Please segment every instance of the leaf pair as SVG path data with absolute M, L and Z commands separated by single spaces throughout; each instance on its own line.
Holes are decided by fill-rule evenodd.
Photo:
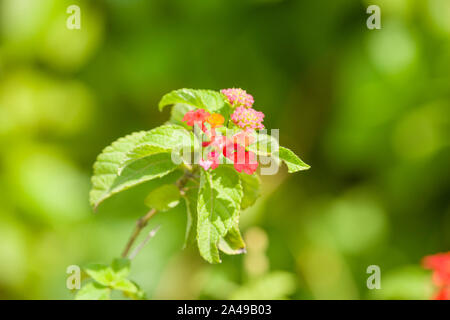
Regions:
M 130 272 L 130 260 L 126 259 L 116 259 L 112 262 L 111 266 L 102 264 L 92 264 L 85 267 L 84 270 L 93 281 L 88 283 L 77 292 L 76 299 L 79 300 L 106 300 L 110 299 L 111 291 L 116 290 L 121 291 L 124 295 L 133 299 L 144 299 L 145 295 L 137 284 L 127 279 Z

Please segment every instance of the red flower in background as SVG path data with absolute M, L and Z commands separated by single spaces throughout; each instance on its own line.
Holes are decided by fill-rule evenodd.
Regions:
M 424 268 L 433 270 L 432 278 L 435 285 L 439 287 L 440 290 L 434 298 L 436 300 L 450 300 L 450 252 L 445 253 L 440 253 L 433 255 L 427 256 L 423 259 L 422 264 Z
M 446 286 L 448 287 L 443 287 L 433 298 L 433 300 L 450 300 L 450 286 Z
M 438 286 L 450 285 L 450 252 L 445 253 L 439 253 L 434 255 L 428 256 L 424 258 L 422 263 L 424 268 L 433 270 L 433 279 L 434 283 Z

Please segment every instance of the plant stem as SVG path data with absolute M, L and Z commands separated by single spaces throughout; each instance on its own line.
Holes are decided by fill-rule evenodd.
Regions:
M 133 245 L 143 228 L 147 226 L 148 222 L 157 212 L 157 210 L 153 208 L 147 214 L 140 218 L 137 222 L 134 230 L 129 239 L 125 248 L 122 253 L 122 257 L 125 258 L 127 257 Z M 187 167 L 185 174 L 175 183 L 179 189 L 182 196 L 184 196 L 185 192 L 185 186 L 189 179 L 192 179 L 197 168 L 192 169 L 192 167 Z
M 139 244 L 133 252 L 129 255 L 129 259 L 132 260 L 142 249 L 148 242 L 151 238 L 153 238 L 158 230 L 159 230 L 160 226 L 155 227 L 157 228 L 152 229 L 143 242 Z
M 157 209 L 151 209 L 146 215 L 142 217 L 137 221 L 136 226 L 131 236 L 130 237 L 124 250 L 122 253 L 122 257 L 125 258 L 127 257 L 130 250 L 133 244 L 138 236 L 142 230 L 148 223 L 149 220 L 157 213 Z

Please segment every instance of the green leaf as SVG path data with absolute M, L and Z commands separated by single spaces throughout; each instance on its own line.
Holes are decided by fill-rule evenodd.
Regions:
M 185 247 L 191 244 L 195 241 L 197 233 L 197 211 L 198 189 L 198 185 L 191 181 L 189 181 L 186 185 L 187 190 L 183 198 L 185 199 L 187 212 L 187 219 L 185 240 L 184 247 Z
M 98 283 L 104 286 L 108 286 L 117 279 L 117 277 L 115 273 L 110 266 L 102 264 L 90 264 L 84 268 L 84 271 L 94 280 Z
M 225 253 L 231 255 L 246 253 L 245 246 L 245 244 L 241 236 L 239 229 L 238 224 L 235 224 L 228 232 L 225 237 L 221 238 L 219 242 L 219 249 Z
M 239 177 L 236 171 L 228 167 L 219 167 L 211 172 L 205 171 L 201 171 L 201 176 L 197 206 L 198 219 L 197 230 L 197 235 L 198 245 L 200 253 L 205 260 L 211 263 L 219 263 L 221 262 L 217 246 L 221 237 L 225 236 L 234 224 L 238 223 L 239 219 L 240 208 L 243 192 Z
M 130 270 L 130 265 L 131 263 L 129 259 L 125 258 L 116 258 L 118 259 L 114 259 L 111 266 L 113 271 L 115 275 L 121 278 L 125 278 L 129 276 Z
M 109 300 L 111 291 L 110 288 L 103 286 L 102 285 L 95 282 L 90 282 L 82 287 L 77 293 L 75 297 L 75 300 Z
M 243 210 L 253 205 L 260 196 L 260 192 L 261 180 L 257 174 L 249 175 L 244 173 L 240 173 L 239 175 L 243 189 L 243 199 L 242 197 L 241 207 Z
M 84 270 L 94 281 L 100 285 L 117 290 L 130 292 L 131 293 L 136 293 L 140 290 L 134 283 L 126 278 L 130 272 L 130 260 L 125 258 L 121 258 L 119 259 L 114 259 L 110 266 L 103 264 L 91 264 L 85 267 Z
M 119 168 L 126 158 L 126 154 L 140 144 L 148 132 L 140 131 L 119 139 L 104 149 L 102 153 L 98 157 L 94 165 L 94 173 L 92 179 L 92 184 L 93 186 L 90 193 L 90 203 L 95 209 L 104 200 L 112 195 L 111 188 L 118 176 Z
M 192 106 L 187 104 L 175 104 L 172 109 L 171 112 L 171 116 L 169 120 L 169 124 L 170 123 L 182 126 L 185 128 L 189 129 L 192 128 L 185 123 L 187 122 L 182 121 L 183 118 L 186 113 L 191 110 L 196 109 Z
M 139 288 L 131 281 L 125 278 L 121 279 L 118 279 L 109 285 L 113 288 L 113 289 L 123 291 L 129 293 L 137 293 L 139 290 Z
M 212 112 L 220 112 L 225 110 L 230 107 L 221 93 L 215 91 L 209 90 L 180 89 L 179 89 L 171 92 L 165 95 L 161 100 L 159 104 L 159 109 L 160 111 L 166 106 L 177 104 L 185 104 L 190 105 L 196 108 L 203 109 Z
M 288 172 L 291 173 L 303 170 L 307 170 L 311 167 L 305 163 L 289 149 L 280 146 L 279 150 L 278 157 L 285 162 L 288 168 Z
M 131 281 L 134 286 L 135 286 L 136 290 L 135 292 L 127 291 L 123 291 L 124 296 L 135 300 L 144 300 L 146 299 L 146 295 L 145 293 L 135 282 Z
M 127 153 L 126 158 L 119 167 L 118 175 L 119 174 L 120 175 L 125 167 L 137 160 L 154 154 L 161 153 L 170 152 L 170 149 L 152 145 L 144 144 L 145 145 L 140 145 L 135 148 L 131 151 Z
M 148 131 L 147 133 L 143 138 L 142 144 L 146 144 L 154 146 L 158 146 L 162 148 L 171 150 L 186 145 L 191 145 L 193 138 L 193 133 L 188 131 L 183 127 L 178 125 L 170 124 L 161 126 Z
M 279 146 L 278 140 L 274 137 L 270 135 L 260 132 L 256 134 L 256 138 L 254 143 L 248 146 L 248 150 L 255 152 L 257 155 L 271 157 L 280 165 L 282 159 L 286 164 L 290 173 L 295 172 L 302 170 L 306 170 L 311 167 L 305 163 L 299 158 L 290 150 L 286 148 Z
M 157 209 L 159 211 L 166 211 L 178 205 L 180 197 L 180 192 L 177 186 L 173 184 L 167 184 L 152 190 L 146 198 L 144 202 L 148 207 Z
M 197 142 L 192 133 L 177 125 L 165 125 L 146 132 L 138 132 L 119 139 L 103 150 L 94 165 L 94 174 L 92 178 L 93 187 L 90 194 L 90 203 L 95 209 L 103 201 L 113 195 L 130 187 L 138 184 L 164 175 L 173 170 L 173 166 L 168 166 L 163 163 L 149 174 L 143 172 L 141 178 L 131 177 L 132 183 L 126 181 L 129 177 L 123 173 L 124 168 L 132 164 L 138 160 L 147 159 L 136 164 L 134 168 L 141 168 L 153 160 L 160 160 L 167 156 L 157 156 L 157 152 L 161 153 L 163 151 L 167 153 L 174 148 L 178 148 L 182 149 L 184 145 L 191 145 Z M 132 174 L 132 170 L 128 170 L 128 174 Z M 170 167 L 170 171 L 165 171 L 168 167 Z M 148 157 L 154 155 L 154 157 Z
M 248 146 L 248 150 L 252 151 L 258 155 L 265 156 L 270 156 L 275 153 L 278 152 L 279 147 L 279 143 L 277 139 L 271 135 L 269 135 L 265 133 L 255 133 L 256 135 L 254 143 Z
M 185 149 L 190 152 L 194 146 L 201 147 L 197 139 L 193 133 L 178 125 L 164 125 L 151 130 L 150 130 L 142 140 L 141 144 L 137 146 L 127 153 L 126 157 L 119 168 L 119 173 L 126 166 L 135 161 L 156 153 L 163 152 L 168 152 L 175 151 L 172 156 L 176 156 L 181 155 L 181 151 Z M 178 163 L 182 162 L 181 158 L 173 159 Z
M 113 195 L 150 180 L 164 176 L 175 170 L 178 166 L 172 159 L 170 153 L 157 153 L 144 158 L 136 160 L 124 168 L 119 176 L 113 181 L 100 200 L 101 201 Z

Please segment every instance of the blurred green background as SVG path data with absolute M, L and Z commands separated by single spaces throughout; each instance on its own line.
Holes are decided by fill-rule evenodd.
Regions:
M 254 207 L 242 213 L 241 224 L 248 246 L 247 256 L 224 256 L 222 265 L 207 265 L 193 248 L 182 250 L 186 219 L 183 205 L 155 217 L 152 226 L 161 225 L 160 231 L 134 260 L 131 278 L 140 284 L 151 299 L 205 299 L 253 298 L 280 299 L 428 299 L 433 291 L 430 273 L 419 266 L 422 256 L 450 249 L 450 173 L 449 169 L 450 69 L 450 0 L 328 0 L 310 1 L 280 0 L 100 0 L 96 1 L 56 0 L 0 0 L 0 299 L 72 299 L 74 294 L 66 288 L 66 267 L 91 262 L 109 262 L 121 252 L 137 218 L 146 212 L 143 200 L 152 182 L 107 201 L 95 215 L 88 205 L 91 168 L 98 153 L 117 138 L 134 131 L 151 129 L 168 119 L 169 111 L 159 113 L 156 106 L 163 94 L 182 87 L 216 89 L 240 86 L 255 96 L 255 107 L 266 114 L 266 128 L 280 128 L 280 143 L 296 151 L 313 169 L 289 177 L 284 167 L 278 175 L 263 177 L 263 196 Z M 382 30 L 368 30 L 366 8 L 370 3 L 381 6 Z M 66 29 L 67 7 L 77 3 L 81 9 L 81 30 Z M 366 285 L 368 265 L 380 265 L 382 290 L 369 290 Z

